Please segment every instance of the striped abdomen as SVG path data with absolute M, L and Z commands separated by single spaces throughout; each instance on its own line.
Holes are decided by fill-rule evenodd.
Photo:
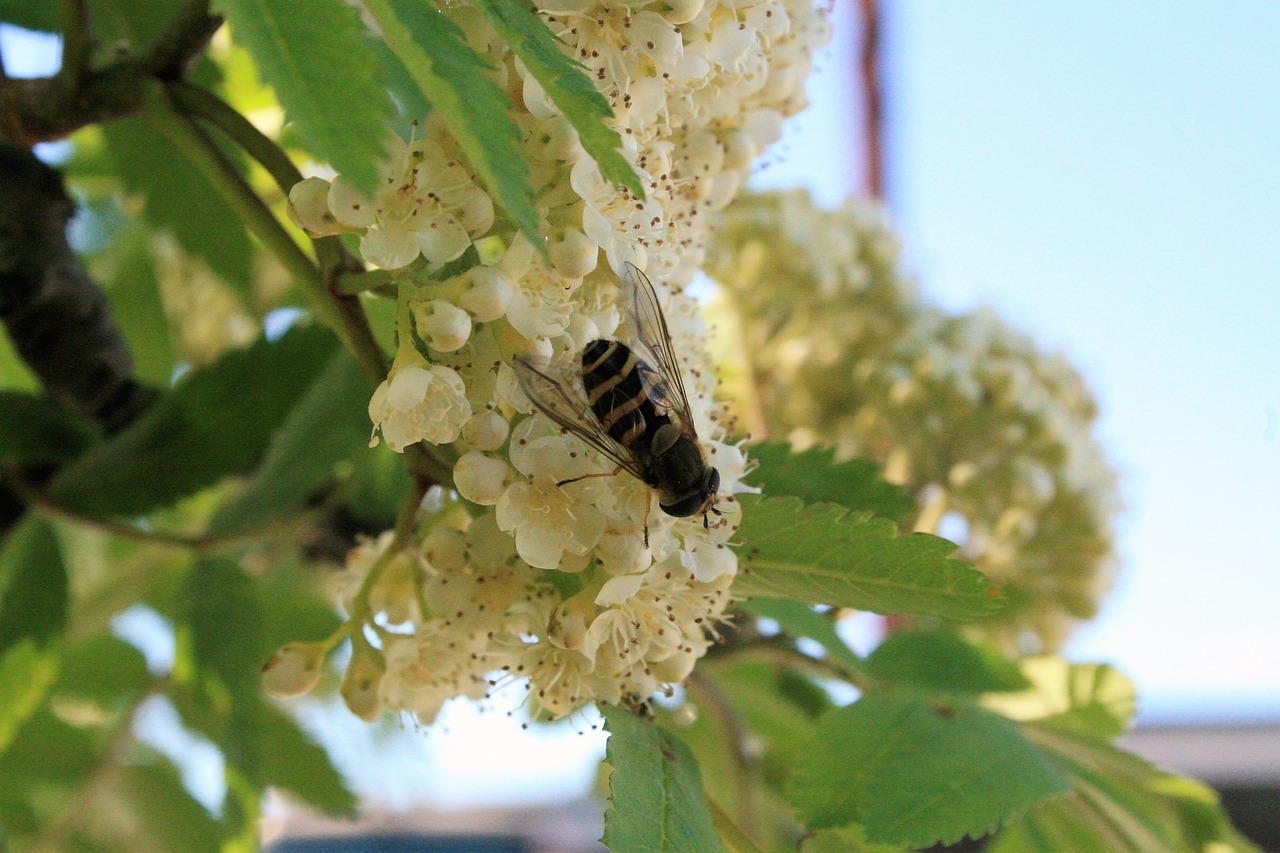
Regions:
M 606 433 L 626 449 L 643 451 L 650 449 L 657 429 L 671 422 L 665 414 L 659 414 L 645 389 L 636 366 L 637 358 L 629 347 L 617 341 L 597 340 L 587 344 L 582 353 L 582 377 L 589 404 Z

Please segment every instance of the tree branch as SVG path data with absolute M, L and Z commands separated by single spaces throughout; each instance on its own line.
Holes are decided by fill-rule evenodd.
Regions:
M 92 33 L 88 8 L 85 0 L 60 0 L 59 4 L 63 23 L 63 39 L 61 69 L 58 76 L 69 93 L 78 90 L 88 70 Z
M 129 421 L 154 398 L 153 392 L 132 378 L 133 359 L 112 317 L 106 297 L 85 270 L 67 242 L 64 230 L 75 209 L 66 193 L 59 173 L 22 148 L 0 141 L 0 319 L 6 326 L 15 349 L 36 374 L 49 396 L 70 409 L 94 420 L 110 433 Z
M 145 53 L 121 58 L 95 70 L 88 63 L 89 30 L 86 22 L 76 16 L 83 4 L 72 0 L 63 0 L 69 10 L 68 33 L 73 34 L 64 45 L 64 66 L 57 76 L 31 79 L 0 77 L 0 137 L 27 147 L 37 143 L 59 139 L 86 125 L 116 120 L 139 112 L 147 86 L 153 79 L 170 80 L 182 78 L 190 64 L 202 53 L 213 33 L 221 26 L 222 18 L 209 15 L 207 0 L 188 1 Z

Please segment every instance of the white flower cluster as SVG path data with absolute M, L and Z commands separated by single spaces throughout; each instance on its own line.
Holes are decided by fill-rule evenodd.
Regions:
M 507 224 L 494 224 L 492 205 L 458 147 L 435 117 L 420 127 L 421 139 L 394 148 L 376 198 L 359 199 L 342 180 L 307 179 L 290 192 L 290 215 L 311 234 L 359 233 L 364 260 L 398 273 L 400 348 L 389 376 L 369 403 L 376 434 L 397 452 L 418 441 L 451 445 L 457 456 L 453 486 L 477 511 L 448 513 L 385 567 L 376 556 L 389 540 L 357 549 L 348 565 L 365 590 L 366 601 L 351 601 L 354 612 L 368 612 L 378 640 L 366 645 L 376 660 L 344 694 L 362 717 L 389 707 L 428 723 L 453 696 L 481 696 L 502 679 L 527 679 L 533 705 L 553 715 L 567 714 L 588 701 L 639 702 L 685 678 L 713 639 L 737 565 L 730 543 L 740 511 L 734 500 L 747 464 L 716 393 L 704 321 L 684 288 L 703 264 L 712 216 L 738 192 L 754 157 L 779 136 L 781 120 L 805 105 L 803 89 L 812 51 L 830 36 L 825 17 L 810 0 L 556 0 L 543 5 L 543 16 L 613 106 L 625 156 L 644 183 L 645 199 L 606 182 L 563 115 L 476 10 L 460 2 L 445 10 L 494 68 L 494 79 L 512 98 L 549 242 L 545 256 Z M 672 518 L 659 510 L 650 489 L 600 454 L 532 408 L 510 366 L 517 355 L 574 360 L 590 341 L 622 334 L 618 276 L 628 262 L 645 271 L 659 290 L 705 459 L 721 473 L 716 517 Z M 445 282 L 427 281 L 420 256 L 437 269 L 479 240 L 483 264 Z M 409 564 L 411 583 L 387 566 Z
M 977 628 L 1010 650 L 1031 651 L 1058 649 L 1078 620 L 1091 617 L 1110 583 L 1112 557 L 1111 517 L 1115 510 L 1114 477 L 1090 431 L 1097 410 L 1080 377 L 1062 357 L 1046 355 L 987 309 L 951 317 L 924 304 L 899 269 L 897 244 L 880 209 L 853 201 L 834 211 L 819 210 L 805 192 L 748 195 L 724 212 L 709 259 L 709 271 L 732 292 L 746 319 L 743 326 L 765 431 L 802 447 L 823 444 L 835 447 L 840 458 L 865 457 L 886 465 L 886 477 L 905 486 L 922 501 L 914 526 L 960 538 L 964 556 L 1005 587 L 1011 605 Z

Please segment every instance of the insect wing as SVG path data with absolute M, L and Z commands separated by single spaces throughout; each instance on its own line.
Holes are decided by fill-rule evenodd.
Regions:
M 640 480 L 644 480 L 643 468 L 632 452 L 608 435 L 591 409 L 584 393 L 580 374 L 575 365 L 537 362 L 518 355 L 514 361 L 514 370 L 523 391 L 537 409 L 559 425 L 585 441 L 601 453 Z
M 624 301 L 630 334 L 628 343 L 640 358 L 638 373 L 649 397 L 660 410 L 668 414 L 689 435 L 696 438 L 696 433 L 680 371 L 679 363 L 672 344 L 668 327 L 654 287 L 646 275 L 632 264 L 627 263 L 623 279 L 625 291 Z

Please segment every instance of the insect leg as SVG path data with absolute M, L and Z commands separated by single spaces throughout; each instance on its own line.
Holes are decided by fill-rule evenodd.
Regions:
M 584 475 L 577 477 L 556 482 L 557 487 L 562 487 L 568 484 L 591 478 L 608 477 L 614 476 L 624 469 L 620 465 L 611 472 L 602 472 Z

